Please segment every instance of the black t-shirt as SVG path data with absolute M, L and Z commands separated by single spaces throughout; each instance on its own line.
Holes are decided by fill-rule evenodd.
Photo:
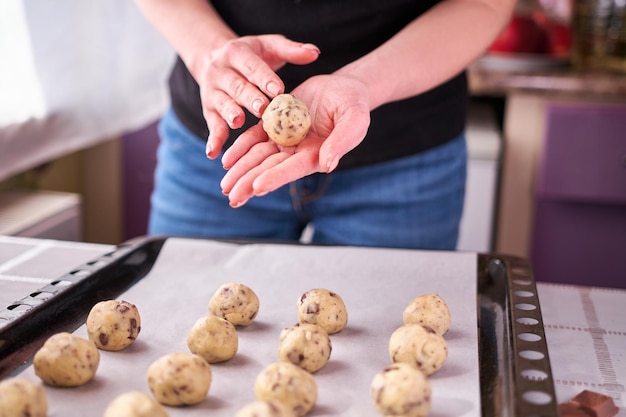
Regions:
M 373 50 L 435 4 L 437 0 L 215 0 L 211 2 L 227 24 L 239 35 L 280 33 L 295 41 L 315 43 L 322 52 L 314 63 L 300 66 L 287 64 L 277 72 L 283 81 L 288 92 L 313 75 L 330 73 Z M 467 104 L 467 81 L 464 71 L 457 76 L 428 92 L 412 98 L 383 105 L 371 112 L 371 123 L 366 137 L 360 145 L 341 159 L 338 169 L 342 169 L 366 165 L 417 153 L 444 143 L 458 136 L 464 130 Z M 208 137 L 208 130 L 202 114 L 199 87 L 182 61 L 178 59 L 172 71 L 169 82 L 173 109 L 182 122 L 203 141 Z M 232 131 L 227 146 L 243 131 L 259 120 L 246 112 L 246 123 L 243 128 Z

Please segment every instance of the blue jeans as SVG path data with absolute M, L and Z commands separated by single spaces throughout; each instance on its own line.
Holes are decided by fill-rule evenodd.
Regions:
M 170 110 L 160 122 L 159 131 L 161 136 L 149 224 L 149 234 L 214 238 L 250 238 L 297 241 L 308 224 L 312 226 L 311 242 L 316 243 L 346 245 L 446 250 L 455 250 L 464 199 L 467 159 L 466 143 L 464 135 L 437 148 L 418 154 L 383 163 L 325 174 L 314 174 L 287 185 L 265 196 L 252 198 L 244 206 L 234 209 L 229 206 L 227 197 L 222 194 L 219 184 L 225 173 L 220 160 L 208 160 L 205 155 L 205 143 L 193 135 Z

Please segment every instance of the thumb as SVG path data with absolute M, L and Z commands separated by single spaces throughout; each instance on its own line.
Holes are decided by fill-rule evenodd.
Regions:
M 331 133 L 321 146 L 319 151 L 320 171 L 329 173 L 335 170 L 343 156 L 355 148 L 362 142 L 366 135 L 370 121 L 369 112 L 359 112 L 348 117 L 342 117 L 335 126 Z
M 265 35 L 263 38 L 262 51 L 266 56 L 271 56 L 280 62 L 288 62 L 292 64 L 301 65 L 309 64 L 317 59 L 320 54 L 320 50 L 316 45 L 309 43 L 304 43 L 293 41 L 281 35 Z

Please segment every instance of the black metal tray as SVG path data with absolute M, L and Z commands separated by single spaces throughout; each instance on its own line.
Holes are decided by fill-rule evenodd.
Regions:
M 486 417 L 495 416 L 558 416 L 554 386 L 538 296 L 531 266 L 524 259 L 498 254 L 478 254 L 477 297 L 479 340 L 479 365 L 482 415 Z M 100 300 L 117 297 L 148 273 L 156 260 L 167 237 L 142 237 L 121 244 L 113 251 L 76 268 L 35 292 L 0 311 L 0 343 L 0 379 L 15 375 L 30 364 L 32 357 L 50 335 L 62 331 L 73 331 L 83 324 L 92 306 Z M 233 241 L 240 244 L 255 243 L 260 241 Z

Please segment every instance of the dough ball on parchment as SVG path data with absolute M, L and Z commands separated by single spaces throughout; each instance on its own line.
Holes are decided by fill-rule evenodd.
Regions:
M 99 302 L 92 307 L 86 321 L 87 332 L 89 339 L 93 341 L 99 349 L 110 351 L 119 351 L 131 345 L 136 339 L 141 329 L 141 320 L 137 307 L 133 304 L 126 301 L 109 300 Z
M 272 99 L 262 115 L 262 124 L 263 128 L 270 138 L 277 144 L 283 146 L 294 146 L 301 142 L 306 136 L 311 126 L 311 119 L 309 111 L 306 104 L 291 94 L 281 94 Z
M 96 345 L 91 341 L 66 332 L 60 332 L 47 339 L 43 346 L 35 353 L 33 360 L 34 373 L 45 383 L 53 386 L 68 387 L 83 385 L 92 379 L 95 375 L 99 365 L 100 355 Z
M 443 299 L 437 294 L 432 293 L 422 295 L 415 298 L 408 304 L 403 313 L 403 318 L 404 324 L 415 323 L 421 324 L 430 327 L 438 333 L 444 335 L 449 330 L 451 322 L 451 316 L 449 308 Z
M 208 363 L 216 363 L 226 361 L 232 358 L 236 353 L 238 349 L 238 335 L 235 326 L 227 320 L 223 318 L 215 316 L 206 316 L 197 320 L 188 333 L 187 338 L 187 345 L 191 352 L 199 355 L 205 359 Z
M 403 362 L 415 366 L 428 376 L 434 373 L 440 369 L 446 361 L 448 354 L 447 343 L 443 336 L 437 333 L 430 328 L 416 323 L 413 323 L 402 326 L 394 331 L 389 340 L 389 354 L 394 363 Z
M 207 396 L 212 380 L 212 374 L 210 366 L 201 356 L 192 353 L 174 352 L 160 357 L 149 366 L 147 373 L 147 383 L 156 400 L 163 405 L 174 406 L 194 405 L 203 401 Z
M 47 399 L 44 388 L 39 384 L 26 378 L 16 377 L 0 381 L 0 417 L 22 417 L 26 416 L 33 417 L 47 417 Z
M 254 291 L 245 285 L 232 282 L 224 284 L 218 288 L 210 300 L 209 305 L 209 314 L 224 318 L 236 326 L 246 326 L 250 325 L 258 313 L 259 307 L 259 300 Z
M 388 366 L 373 378 L 370 388 L 370 394 L 378 412 L 384 416 L 419 417 L 424 417 L 428 415 L 431 405 L 431 385 L 426 375 L 414 366 L 404 363 L 397 363 Z
M 294 412 L 297 416 L 301 417 L 308 413 L 316 403 L 318 390 L 316 382 L 312 374 L 289 362 L 276 362 L 266 367 L 257 377 L 255 383 L 255 391 L 256 399 L 260 401 L 274 401 L 280 403 Z
M 273 401 L 254 401 L 244 406 L 236 413 L 234 417 L 296 417 L 296 414 L 285 406 L 280 403 Z
M 321 288 L 312 289 L 302 294 L 297 303 L 298 313 L 298 319 L 300 323 L 317 324 L 326 330 L 328 334 L 334 334 L 344 329 L 347 324 L 348 318 L 347 310 L 344 301 L 337 293 Z
M 109 404 L 104 413 L 104 417 L 168 417 L 169 415 L 165 408 L 147 394 L 139 391 L 129 391 L 118 396 Z
M 293 326 L 285 328 L 281 331 L 279 338 L 278 356 L 280 360 L 290 362 L 311 373 L 315 372 L 323 367 L 328 361 L 330 357 L 332 349 L 331 341 L 329 335 L 321 326 L 312 324 L 302 323 L 298 323 Z

